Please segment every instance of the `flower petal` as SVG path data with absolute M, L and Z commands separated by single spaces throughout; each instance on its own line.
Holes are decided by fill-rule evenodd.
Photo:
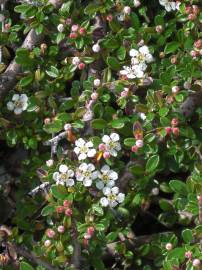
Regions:
M 13 111 L 14 109 L 14 103 L 10 101 L 10 102 L 7 103 L 7 108 L 8 110 Z
M 100 202 L 103 207 L 107 207 L 109 204 L 109 202 L 107 198 L 106 197 L 102 197 L 100 200 Z
M 59 167 L 59 172 L 64 173 L 66 173 L 68 171 L 68 167 L 64 164 L 61 164 Z

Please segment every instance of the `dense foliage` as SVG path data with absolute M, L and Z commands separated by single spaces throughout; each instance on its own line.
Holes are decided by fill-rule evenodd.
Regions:
M 70 0 L 27 0 L 14 2 L 1 0 L 0 65 L 0 93 L 1 103 L 0 120 L 1 158 L 0 177 L 1 191 L 0 236 L 1 250 L 0 261 L 2 269 L 40 270 L 51 269 L 80 270 L 131 269 L 201 270 L 202 251 L 202 130 L 202 78 L 201 74 L 202 54 L 202 4 L 200 0 L 98 0 L 92 1 Z

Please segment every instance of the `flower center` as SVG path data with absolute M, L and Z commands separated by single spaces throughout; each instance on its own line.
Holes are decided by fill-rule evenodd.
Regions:
M 80 152 L 85 153 L 89 150 L 88 149 L 86 146 L 84 146 L 80 148 Z
M 87 172 L 84 172 L 84 176 L 86 177 L 90 177 L 91 173 L 89 171 L 85 171 Z
M 16 103 L 14 103 L 17 108 L 23 107 L 22 106 L 22 102 L 18 100 L 16 101 L 14 102 Z
M 68 178 L 67 174 L 63 173 L 60 175 L 60 179 L 64 181 L 68 179 Z
M 115 201 L 116 199 L 116 195 L 112 194 L 111 193 L 108 197 L 109 200 L 111 201 Z
M 138 56 L 138 60 L 139 62 L 143 62 L 145 60 L 145 56 L 144 55 L 140 53 Z
M 107 175 L 103 175 L 103 182 L 107 183 L 109 180 L 109 176 Z

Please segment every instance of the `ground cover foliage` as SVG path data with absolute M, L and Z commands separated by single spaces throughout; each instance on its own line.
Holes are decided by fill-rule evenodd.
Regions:
M 202 131 L 202 80 L 201 75 L 202 53 L 202 4 L 200 0 L 183 0 L 179 1 L 161 0 L 99 0 L 95 1 L 67 0 L 31 0 L 17 1 L 1 0 L 0 22 L 1 26 L 0 39 L 0 157 L 0 204 L 0 269 L 41 270 L 82 270 L 131 269 L 150 270 L 156 269 L 173 270 L 201 270 L 202 248 Z

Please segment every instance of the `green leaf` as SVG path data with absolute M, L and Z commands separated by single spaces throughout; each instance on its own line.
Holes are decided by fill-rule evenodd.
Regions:
M 179 180 L 171 180 L 169 183 L 171 189 L 175 192 L 181 194 L 179 195 L 184 195 L 184 197 L 187 193 L 187 191 L 186 184 Z
M 24 87 L 30 84 L 33 80 L 33 75 L 29 75 L 25 77 L 20 80 L 19 85 L 22 87 Z
M 120 46 L 119 50 L 118 48 L 116 55 L 117 53 L 117 58 L 122 61 L 125 59 L 126 55 L 126 51 L 125 47 L 121 46 Z
M 162 117 L 165 117 L 168 113 L 169 112 L 169 108 L 163 107 L 165 108 L 161 108 L 159 111 L 159 115 Z
M 47 216 L 50 215 L 55 212 L 55 207 L 53 206 L 48 205 L 46 206 L 42 209 L 41 215 L 43 216 Z
M 173 53 L 178 49 L 180 44 L 178 42 L 174 41 L 169 43 L 165 46 L 165 53 L 168 54 Z
M 125 124 L 125 123 L 124 119 L 116 119 L 112 120 L 110 124 L 111 124 L 112 128 L 119 129 L 123 128 Z
M 168 200 L 164 199 L 160 199 L 159 201 L 159 205 L 162 210 L 166 212 L 173 212 L 174 210 L 172 203 Z
M 69 99 L 65 101 L 61 104 L 60 108 L 60 112 L 61 111 L 69 110 L 73 108 L 75 104 L 75 101 L 71 98 L 67 98 Z
M 106 270 L 106 269 L 102 260 L 98 257 L 93 256 L 92 259 L 92 263 L 95 270 Z
M 94 57 L 83 57 L 82 59 L 84 63 L 89 64 L 94 62 L 95 61 Z
M 99 216 L 103 216 L 104 215 L 104 211 L 103 211 L 102 207 L 101 207 L 97 204 L 93 204 L 92 206 L 92 210 L 95 215 Z
M 183 240 L 187 243 L 191 243 L 193 240 L 193 235 L 191 230 L 190 229 L 186 229 L 182 231 L 182 236 Z
M 107 122 L 103 119 L 95 119 L 91 122 L 91 126 L 96 129 L 103 129 L 107 127 Z
M 34 270 L 34 268 L 29 264 L 25 262 L 21 262 L 20 265 L 20 270 Z
M 57 121 L 56 119 L 53 123 L 47 124 L 44 126 L 44 130 L 48 133 L 50 134 L 58 132 L 62 130 L 63 128 L 63 124 L 61 120 L 60 122 L 59 118 Z
M 53 66 L 51 66 L 49 70 L 46 71 L 46 72 L 49 76 L 53 78 L 57 78 L 59 74 L 59 72 L 57 68 Z
M 101 9 L 102 9 L 102 6 L 95 3 L 91 3 L 84 9 L 84 13 L 88 15 L 92 15 L 97 12 Z
M 104 231 L 106 228 L 104 224 L 96 224 L 95 228 L 96 226 L 96 230 L 100 231 Z
M 124 140 L 124 145 L 125 145 L 129 147 L 130 147 L 134 146 L 136 141 L 135 138 L 127 138 L 125 139 Z
M 31 6 L 26 4 L 22 4 L 17 6 L 14 8 L 14 10 L 15 12 L 20 13 L 25 13 L 30 7 Z
M 140 27 L 140 21 L 138 16 L 133 12 L 132 12 L 130 16 L 131 18 L 132 26 L 136 29 L 138 30 Z
M 155 155 L 151 156 L 147 161 L 146 166 L 146 171 L 149 173 L 156 171 L 155 170 L 158 166 L 160 160 L 159 155 Z
M 103 42 L 103 46 L 108 49 L 114 49 L 119 48 L 120 44 L 115 38 L 110 38 L 108 39 Z
M 120 70 L 120 65 L 117 59 L 114 57 L 109 56 L 108 58 L 107 56 L 107 63 L 109 67 L 113 70 L 117 70 L 116 71 Z
M 61 186 L 53 185 L 52 184 L 51 191 L 51 192 L 56 199 L 64 200 L 67 199 L 67 193 L 65 188 Z

